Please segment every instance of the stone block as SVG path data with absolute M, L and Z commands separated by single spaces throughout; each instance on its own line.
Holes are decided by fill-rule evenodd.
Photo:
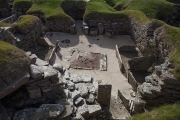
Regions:
M 30 98 L 35 99 L 33 98 L 37 98 L 42 96 L 41 92 L 41 88 L 40 90 L 39 86 L 35 86 L 31 87 L 27 87 L 27 90 Z
M 97 101 L 102 105 L 104 105 L 110 107 L 111 92 L 112 86 L 113 85 L 100 85 L 102 84 L 98 85 L 98 92 Z

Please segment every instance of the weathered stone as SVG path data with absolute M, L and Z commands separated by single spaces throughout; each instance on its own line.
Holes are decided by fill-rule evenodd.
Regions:
M 53 65 L 53 68 L 57 70 L 62 73 L 63 71 L 63 66 L 60 64 L 57 63 Z
M 38 108 L 25 108 L 27 109 L 23 109 L 16 112 L 13 118 L 13 120 L 30 120 L 30 117 L 34 115 L 36 113 L 37 109 Z
M 75 83 L 83 82 L 87 83 L 91 83 L 92 82 L 92 78 L 91 75 L 86 75 L 88 74 L 82 75 L 73 74 L 72 76 L 71 74 L 71 81 L 73 81 Z
M 66 70 L 64 74 L 64 77 L 66 80 L 70 80 L 70 75 L 68 71 Z
M 56 119 L 63 120 L 70 120 L 71 118 L 71 114 L 72 116 L 73 109 L 72 105 L 68 104 L 67 104 L 63 107 L 65 108 L 61 115 Z
M 87 118 L 89 114 L 88 106 L 87 105 L 83 105 L 83 106 L 78 107 L 77 112 L 81 114 L 83 117 Z
M 38 58 L 37 57 L 35 64 L 38 66 L 48 66 L 50 64 L 46 61 L 42 60 Z
M 42 76 L 43 72 L 40 67 L 32 64 L 30 66 L 31 73 L 31 77 L 34 79 L 40 79 L 44 76 L 43 75 Z
M 113 85 L 99 85 L 98 88 L 98 93 L 97 100 L 100 104 L 105 105 L 109 107 L 110 107 L 111 92 L 112 86 Z
M 6 96 L 20 87 L 29 82 L 30 75 L 28 74 L 30 73 L 25 73 L 20 79 L 16 80 L 16 82 L 8 86 L 2 90 L 0 92 L 0 99 Z
M 31 87 L 27 87 L 27 90 L 30 98 L 34 99 L 35 98 L 41 97 L 42 95 L 41 96 L 41 91 L 39 87 L 38 86 L 35 86 Z
M 84 118 L 80 113 L 76 112 L 76 116 L 72 118 L 75 120 L 86 120 Z
M 80 93 L 80 94 L 82 97 L 86 97 L 88 94 L 88 89 L 86 84 L 84 83 L 78 83 L 77 82 L 76 87 Z
M 76 90 L 72 91 L 74 92 L 69 92 L 70 95 L 73 100 L 79 97 L 80 97 L 80 92 Z
M 52 68 L 50 65 L 44 73 L 44 78 L 46 79 L 53 78 L 57 78 L 58 74 L 58 71 L 53 68 Z
M 131 58 L 128 62 L 130 69 L 135 71 L 144 70 L 148 70 L 152 65 L 155 61 L 155 60 L 154 56 L 147 56 L 145 57 L 136 57 L 132 59 Z
M 88 105 L 89 104 L 93 104 L 95 100 L 95 96 L 93 94 L 89 94 L 89 96 L 85 99 Z
M 96 91 L 94 85 L 90 83 L 88 83 L 86 84 L 88 89 L 89 93 L 95 94 Z M 97 86 L 98 86 L 98 85 L 97 84 Z
M 74 90 L 75 88 L 75 84 L 73 82 L 69 81 L 67 81 L 67 85 L 69 90 Z
M 78 97 L 78 98 L 74 100 L 74 104 L 77 105 L 81 103 L 83 99 L 82 97 Z
M 36 112 L 36 114 L 34 114 L 31 118 L 31 120 L 39 120 L 50 119 L 58 117 L 64 110 L 64 107 L 62 105 L 58 104 L 42 104 L 38 109 Z
M 100 105 L 88 105 L 89 115 L 91 117 L 95 117 L 102 112 L 100 111 L 102 110 Z

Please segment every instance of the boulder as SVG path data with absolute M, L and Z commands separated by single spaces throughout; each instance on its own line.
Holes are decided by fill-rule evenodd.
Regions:
M 86 83 L 77 83 L 76 86 L 77 89 L 78 87 L 78 91 L 79 91 L 81 96 L 84 97 L 86 97 L 88 94 L 88 89 Z
M 73 100 L 74 100 L 79 97 L 80 97 L 80 92 L 76 90 L 72 91 L 74 92 L 69 92 L 70 95 Z
M 34 79 L 41 79 L 43 76 L 43 72 L 40 67 L 32 64 L 30 65 L 31 77 Z
M 42 104 L 38 109 L 35 114 L 31 117 L 31 120 L 42 120 L 56 118 L 59 116 L 60 116 L 60 114 L 64 111 L 64 107 L 62 105 L 58 104 Z

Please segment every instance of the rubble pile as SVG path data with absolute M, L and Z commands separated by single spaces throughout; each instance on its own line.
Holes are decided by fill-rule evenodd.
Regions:
M 147 105 L 156 105 L 168 103 L 173 103 L 179 100 L 180 98 L 180 90 L 178 86 L 180 85 L 180 81 L 174 77 L 172 73 L 168 72 L 171 70 L 172 70 L 172 65 L 167 60 L 165 63 L 158 66 L 155 66 L 155 72 L 152 74 L 144 78 L 146 82 L 145 82 L 141 85 L 138 86 L 138 93 L 140 93 L 143 101 L 144 99 L 147 103 Z
M 97 101 L 98 81 L 94 80 L 91 75 L 85 74 L 80 75 L 78 74 L 70 74 L 63 66 L 59 64 L 55 64 L 52 66 L 47 62 L 40 59 L 34 54 L 28 53 L 30 57 L 31 62 L 30 67 L 30 79 L 28 83 L 27 83 L 18 90 L 7 96 L 1 100 L 3 108 L 6 112 L 6 117 L 16 120 L 23 119 L 31 120 L 44 119 L 65 120 L 69 120 L 72 118 L 75 120 L 82 120 L 90 118 L 95 118 L 103 112 L 101 105 Z M 4 116 L 0 114 L 0 117 Z M 1 107 L 0 111 L 3 109 Z M 11 113 L 9 112 L 11 109 Z

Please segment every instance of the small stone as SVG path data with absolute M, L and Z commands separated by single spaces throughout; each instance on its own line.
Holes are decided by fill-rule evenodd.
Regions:
M 62 73 L 63 71 L 63 66 L 60 64 L 57 63 L 53 65 L 53 68 L 57 70 Z
M 74 99 L 74 104 L 76 105 L 80 104 L 83 100 L 83 98 L 82 97 L 78 97 L 75 101 Z
M 89 94 L 89 95 L 86 99 L 87 104 L 93 104 L 95 100 L 95 96 L 93 94 Z
M 89 115 L 91 117 L 95 117 L 102 112 L 100 111 L 102 110 L 100 105 L 88 105 Z

